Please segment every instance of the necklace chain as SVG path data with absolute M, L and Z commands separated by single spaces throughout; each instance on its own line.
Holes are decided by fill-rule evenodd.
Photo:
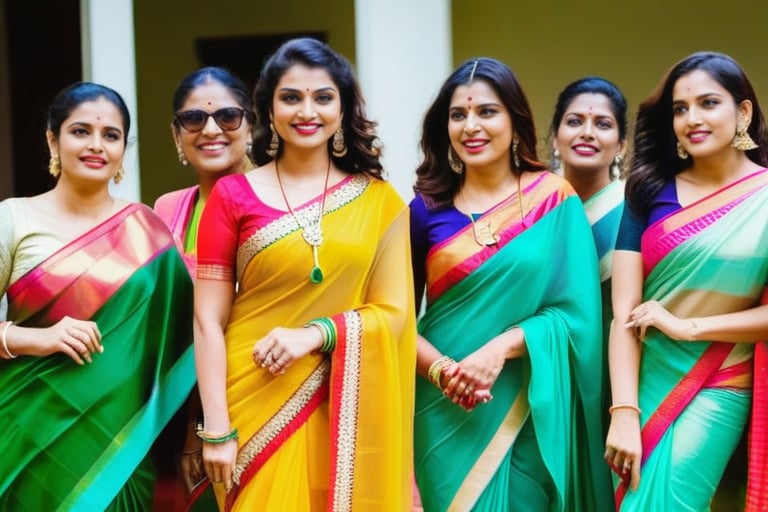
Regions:
M 462 201 L 468 210 L 467 215 L 472 223 L 473 237 L 477 244 L 483 246 L 495 246 L 499 240 L 499 236 L 492 230 L 490 221 L 484 221 L 478 225 L 464 197 L 463 190 L 460 193 Z M 517 195 L 521 221 L 524 226 L 524 210 L 522 197 L 523 193 L 521 185 L 521 180 L 522 172 L 517 177 Z
M 302 231 L 302 236 L 305 242 L 311 247 L 313 255 L 313 267 L 310 273 L 310 281 L 316 284 L 322 282 L 324 276 L 319 263 L 318 252 L 318 248 L 323 242 L 323 235 L 321 222 L 324 212 L 330 173 L 331 159 L 329 158 L 328 163 L 319 213 L 317 219 L 305 226 L 300 222 L 289 202 L 280 177 L 277 159 L 275 159 L 275 165 L 276 175 L 279 187 L 287 208 L 297 225 Z

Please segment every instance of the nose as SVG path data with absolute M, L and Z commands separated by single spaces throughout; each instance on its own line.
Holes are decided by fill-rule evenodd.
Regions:
M 686 122 L 691 126 L 694 126 L 700 123 L 700 118 L 697 110 L 693 105 L 688 109 Z
M 93 135 L 90 140 L 89 149 L 94 152 L 100 152 L 104 149 L 102 143 L 103 143 L 101 134 L 96 131 L 94 131 Z
M 203 134 L 210 135 L 215 135 L 223 131 L 221 129 L 215 121 L 214 117 L 210 114 L 207 118 L 202 130 Z
M 594 134 L 593 132 L 594 126 L 591 118 L 587 118 L 583 126 L 583 131 L 582 129 L 581 137 L 585 139 L 592 139 Z
M 312 97 L 306 97 L 302 105 L 302 108 L 299 113 L 300 117 L 307 119 L 311 119 L 315 117 L 315 114 L 312 103 Z
M 464 126 L 464 133 L 469 134 L 476 132 L 479 128 L 476 121 L 475 115 L 472 111 L 467 114 L 466 120 Z

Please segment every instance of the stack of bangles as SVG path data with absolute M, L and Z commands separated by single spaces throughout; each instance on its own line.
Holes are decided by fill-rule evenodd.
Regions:
M 436 386 L 439 390 L 443 391 L 443 388 L 441 380 L 443 371 L 447 368 L 457 364 L 456 361 L 448 356 L 443 355 L 434 361 L 430 366 L 428 370 L 428 378 L 430 382 Z
M 195 434 L 204 442 L 212 444 L 219 444 L 227 442 L 231 440 L 238 441 L 238 432 L 236 428 L 228 432 L 224 433 L 213 433 L 207 432 L 203 430 L 198 430 Z
M 319 350 L 322 352 L 327 353 L 333 352 L 337 341 L 336 329 L 332 320 L 326 317 L 310 320 L 304 327 L 315 327 L 320 331 L 323 342 Z
M 620 404 L 615 404 L 609 407 L 608 411 L 610 416 L 615 410 L 622 409 L 629 409 L 635 411 L 638 415 L 642 414 L 641 410 L 638 406 L 628 403 L 618 403 Z

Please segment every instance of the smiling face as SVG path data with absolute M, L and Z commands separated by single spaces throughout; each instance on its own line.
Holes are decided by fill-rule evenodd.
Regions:
M 289 68 L 279 80 L 274 92 L 272 106 L 272 122 L 286 149 L 311 150 L 326 146 L 328 141 L 341 125 L 342 116 L 339 90 L 329 74 L 323 68 L 311 68 L 298 64 Z
M 605 95 L 597 93 L 585 93 L 575 96 L 565 110 L 553 140 L 554 149 L 559 151 L 561 160 L 566 172 L 589 173 L 604 173 L 608 178 L 610 166 L 617 154 L 621 154 L 624 144 L 620 139 L 618 123 L 613 111 L 611 101 Z
M 190 132 L 176 124 L 171 125 L 177 149 L 181 149 L 189 162 L 198 172 L 216 174 L 229 174 L 237 171 L 243 167 L 247 144 L 251 136 L 251 124 L 245 116 L 236 130 L 224 130 L 217 124 L 212 116 L 208 116 L 202 130 L 198 132 Z M 215 81 L 209 81 L 192 90 L 178 112 L 197 110 L 212 113 L 223 108 L 234 107 L 238 108 L 242 107 L 227 87 Z
M 469 169 L 501 165 L 508 169 L 510 165 L 510 155 L 513 133 L 511 116 L 494 90 L 488 83 L 482 80 L 476 80 L 470 84 L 457 87 L 452 96 L 449 109 L 448 130 L 451 145 L 456 153 Z
M 742 122 L 747 126 L 751 118 L 751 103 L 745 99 L 740 105 L 736 104 L 732 95 L 705 71 L 695 70 L 680 77 L 674 85 L 672 94 L 673 126 L 675 134 L 679 142 L 692 158 L 705 158 L 739 150 L 731 147 L 731 142 L 736 131 L 737 123 Z
M 74 109 L 61 125 L 58 136 L 48 130 L 47 135 L 51 155 L 58 155 L 61 162 L 61 179 L 69 181 L 98 182 L 105 185 L 121 168 L 125 150 L 125 142 L 124 121 L 118 108 L 110 101 L 102 97 L 92 101 L 84 102 Z

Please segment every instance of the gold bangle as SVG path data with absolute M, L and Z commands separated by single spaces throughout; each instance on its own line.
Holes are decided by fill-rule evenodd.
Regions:
M 608 411 L 610 416 L 615 410 L 622 409 L 630 409 L 636 411 L 638 415 L 642 414 L 641 409 L 637 406 L 632 404 L 626 403 L 619 403 L 621 404 L 616 404 L 609 407 Z
M 6 359 L 12 359 L 17 357 L 17 355 L 12 353 L 8 347 L 7 342 L 7 333 L 8 329 L 13 323 L 12 321 L 8 321 L 4 323 L 2 333 L 0 336 L 2 344 L 2 347 L 7 357 Z

